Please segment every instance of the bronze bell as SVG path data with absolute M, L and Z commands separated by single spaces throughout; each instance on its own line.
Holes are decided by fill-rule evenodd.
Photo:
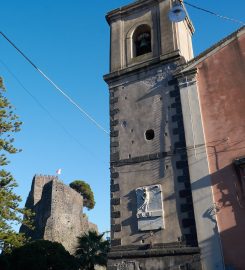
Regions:
M 136 56 L 137 56 L 147 53 L 151 51 L 151 38 L 149 33 L 147 32 L 143 32 L 145 33 L 141 33 L 138 37 L 136 43 Z
M 140 41 L 139 48 L 142 49 L 143 49 L 148 47 L 148 43 L 146 39 L 147 38 L 142 38 Z

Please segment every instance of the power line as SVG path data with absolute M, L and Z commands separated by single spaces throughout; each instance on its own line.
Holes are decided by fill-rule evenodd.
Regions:
M 53 86 L 72 104 L 84 115 L 100 129 L 107 134 L 109 134 L 109 132 L 104 128 L 91 116 L 74 101 L 69 95 L 56 84 L 40 69 L 30 60 L 30 58 L 25 55 L 3 32 L 0 32 L 1 35 L 18 51 L 27 61 L 28 62 Z
M 226 16 L 221 15 L 209 10 L 202 8 L 192 4 L 185 1 L 183 1 L 184 3 L 185 4 L 197 9 L 205 12 L 218 17 L 222 19 L 223 19 L 235 22 L 236 23 L 241 24 L 243 27 L 245 24 L 245 23 L 236 19 L 230 18 Z
M 17 82 L 21 87 L 36 103 L 43 111 L 45 111 L 50 118 L 59 125 L 62 130 L 71 138 L 82 148 L 86 150 L 92 157 L 98 159 L 102 162 L 105 162 L 105 160 L 103 160 L 97 155 L 96 155 L 79 141 L 65 126 L 48 111 L 46 107 L 42 105 L 42 104 L 23 84 L 14 73 L 15 72 L 11 71 L 9 67 L 0 59 L 0 62 L 8 72 Z

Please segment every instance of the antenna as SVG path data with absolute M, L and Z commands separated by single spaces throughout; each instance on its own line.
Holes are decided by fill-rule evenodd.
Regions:
M 177 1 L 169 11 L 168 14 L 168 18 L 169 16 L 170 21 L 175 22 L 179 22 L 183 21 L 186 17 L 187 15 L 185 10 L 182 4 L 180 3 L 182 2 Z

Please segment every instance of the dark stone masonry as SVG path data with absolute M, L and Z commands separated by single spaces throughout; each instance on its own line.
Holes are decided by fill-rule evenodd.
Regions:
M 31 190 L 26 202 L 26 207 L 30 209 L 35 213 L 34 224 L 35 228 L 34 230 L 30 230 L 24 226 L 21 226 L 20 231 L 33 239 L 42 239 L 59 242 L 72 254 L 75 250 L 77 243 L 77 237 L 90 230 L 97 230 L 97 226 L 89 222 L 87 217 L 83 213 L 83 199 L 81 195 L 60 181 L 56 176 L 37 175 L 33 178 Z

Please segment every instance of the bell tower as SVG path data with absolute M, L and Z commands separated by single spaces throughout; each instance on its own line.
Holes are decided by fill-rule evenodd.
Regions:
M 110 26 L 110 73 L 103 77 L 109 86 L 110 98 L 110 138 L 111 202 L 111 250 L 108 263 L 108 270 L 127 269 L 133 270 L 166 269 L 201 269 L 199 259 L 199 249 L 197 245 L 195 224 L 191 194 L 179 89 L 173 75 L 178 66 L 189 60 L 193 57 L 191 37 L 194 31 L 193 25 L 188 17 L 180 23 L 171 23 L 168 18 L 168 12 L 173 4 L 173 0 L 141 0 L 109 12 L 106 17 L 107 21 Z

